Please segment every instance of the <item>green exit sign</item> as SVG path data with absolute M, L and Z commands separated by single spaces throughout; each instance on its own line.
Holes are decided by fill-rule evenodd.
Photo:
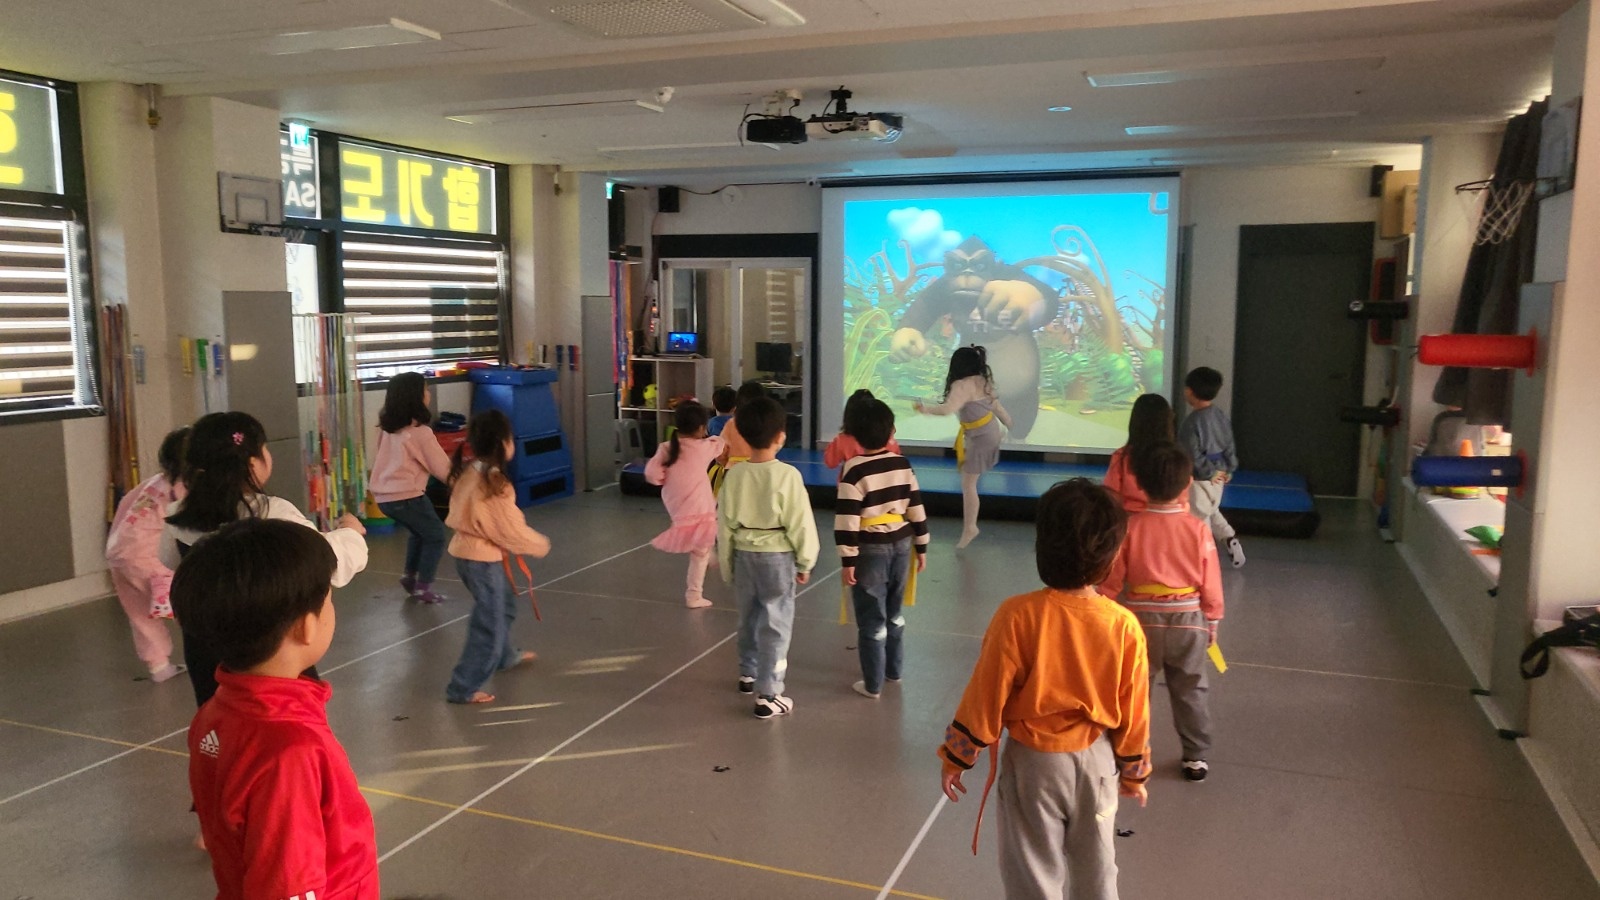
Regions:
M 54 89 L 0 78 L 0 190 L 15 190 L 59 194 L 63 192 L 56 95 Z

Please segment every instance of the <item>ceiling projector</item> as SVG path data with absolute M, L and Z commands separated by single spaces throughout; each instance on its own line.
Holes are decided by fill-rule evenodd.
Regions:
M 744 136 L 747 142 L 763 144 L 798 144 L 813 140 L 836 140 L 893 142 L 901 136 L 904 116 L 894 113 L 858 113 L 848 110 L 848 103 L 853 93 L 842 87 L 830 92 L 831 100 L 822 113 L 802 120 L 794 116 L 769 114 L 752 117 L 745 123 Z M 787 95 L 798 101 L 798 92 Z

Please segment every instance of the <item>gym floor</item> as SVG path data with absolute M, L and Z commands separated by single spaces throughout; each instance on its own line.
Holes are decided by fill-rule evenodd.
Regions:
M 799 603 L 788 683 L 796 714 L 762 723 L 735 689 L 734 613 L 714 569 L 708 581 L 715 608 L 689 612 L 681 604 L 684 558 L 657 553 L 646 542 L 667 524 L 659 502 L 606 490 L 534 509 L 529 517 L 556 545 L 536 570 L 544 622 L 523 611 L 516 633 L 541 658 L 529 669 L 497 676 L 493 706 L 448 706 L 442 691 L 460 648 L 470 599 L 457 581 L 442 582 L 449 602 L 430 608 L 402 601 L 396 582 L 403 538 L 374 538 L 369 570 L 337 595 L 339 631 L 321 669 L 336 689 L 328 712 L 375 813 L 385 898 L 566 898 L 991 898 L 1000 896 L 992 820 L 975 859 L 969 849 L 982 777 L 968 776 L 973 792 L 955 807 L 941 800 L 935 751 L 974 661 L 985 622 L 1001 599 L 1036 587 L 1029 525 L 991 522 L 968 551 L 951 550 L 960 523 L 941 518 L 919 604 L 908 612 L 906 680 L 875 702 L 856 696 L 855 629 L 838 625 L 839 583 L 823 511 L 824 561 Z M 1598 888 L 1514 745 L 1497 738 L 1468 693 L 1469 674 L 1396 553 L 1373 536 L 1365 506 L 1328 502 L 1315 541 L 1247 539 L 1248 567 L 1225 575 L 1229 611 L 1220 636 L 1232 668 L 1211 682 L 1218 738 L 1208 782 L 1182 782 L 1164 691 L 1152 691 L 1156 771 L 1148 809 L 1119 812 L 1122 896 L 1132 898 L 1600 898 Z M 0 895 L 6 898 L 203 897 L 214 892 L 207 857 L 191 847 L 183 731 L 194 711 L 187 681 L 141 682 L 121 609 L 109 599 L 0 627 Z

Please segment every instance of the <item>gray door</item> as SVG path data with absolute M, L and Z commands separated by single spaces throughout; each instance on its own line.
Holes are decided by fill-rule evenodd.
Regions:
M 1349 303 L 1369 295 L 1375 229 L 1372 223 L 1252 226 L 1241 227 L 1233 396 L 1233 420 L 1241 468 L 1293 472 L 1306 476 L 1314 493 L 1350 496 L 1358 492 L 1360 426 L 1339 422 L 1340 407 L 1362 403 L 1365 345 L 1363 324 L 1346 318 Z

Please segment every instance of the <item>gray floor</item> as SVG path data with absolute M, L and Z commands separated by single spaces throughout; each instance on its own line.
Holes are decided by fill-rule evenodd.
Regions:
M 854 630 L 837 625 L 839 586 L 831 559 L 801 603 L 790 667 L 795 717 L 763 724 L 734 690 L 733 614 L 713 574 L 714 608 L 694 613 L 680 606 L 683 558 L 662 555 L 645 544 L 666 523 L 658 503 L 607 491 L 536 509 L 530 518 L 554 538 L 556 551 L 538 567 L 544 621 L 519 620 L 521 640 L 542 655 L 533 669 L 497 678 L 493 707 L 447 706 L 441 692 L 459 648 L 469 601 L 459 584 L 446 583 L 451 602 L 431 609 L 398 600 L 399 540 L 377 539 L 369 572 L 339 594 L 339 631 L 323 670 L 337 689 L 329 712 L 376 815 L 385 897 L 810 898 L 879 897 L 931 814 L 933 824 L 893 885 L 893 897 L 998 898 L 992 823 L 976 860 L 968 852 L 977 797 L 939 809 L 935 750 L 969 671 L 986 620 L 1001 598 L 1035 587 L 1029 526 L 993 522 L 969 551 L 950 550 L 959 523 L 940 519 L 921 603 L 909 613 L 907 680 L 875 703 L 855 696 Z M 1600 898 L 1597 888 L 1514 746 L 1495 737 L 1467 692 L 1468 674 L 1397 555 L 1372 535 L 1361 507 L 1328 505 L 1323 533 L 1313 542 L 1249 540 L 1250 566 L 1226 577 L 1229 608 L 1221 638 L 1233 668 L 1213 683 L 1218 742 L 1206 784 L 1183 783 L 1164 695 L 1155 692 L 1157 774 L 1148 810 L 1124 808 L 1119 824 L 1136 832 L 1118 843 L 1125 898 Z M 119 608 L 110 600 L 0 627 L 0 897 L 207 897 L 212 890 L 206 857 L 191 848 L 182 731 L 194 710 L 186 682 L 142 683 Z

